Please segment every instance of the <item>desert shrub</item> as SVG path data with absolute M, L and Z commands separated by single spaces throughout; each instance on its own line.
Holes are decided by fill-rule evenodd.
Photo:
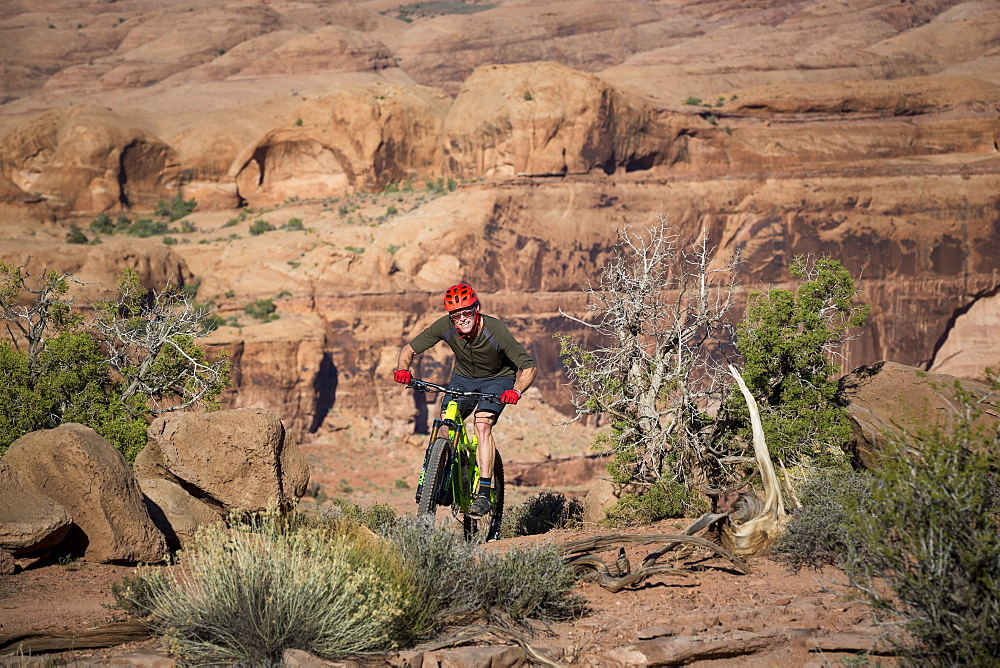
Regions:
M 398 515 L 392 507 L 387 504 L 374 504 L 369 507 L 360 506 L 341 499 L 332 500 L 333 508 L 319 515 L 319 521 L 344 518 L 358 523 L 380 535 L 389 535 L 400 519 Z
M 300 231 L 304 229 L 304 223 L 300 218 L 294 217 L 288 220 L 281 228 L 287 231 Z
M 0 341 L 0 372 L 5 380 L 0 385 L 0 455 L 16 439 L 31 431 L 53 428 L 64 422 L 76 422 L 88 425 L 116 446 L 130 463 L 146 443 L 146 410 L 141 399 L 122 396 L 121 384 L 112 377 L 98 342 L 88 334 L 63 332 L 48 339 L 32 365 L 30 352 L 19 350 L 9 343 Z
M 171 572 L 143 568 L 113 589 L 117 606 L 149 620 L 171 652 L 190 662 L 277 665 L 285 648 L 298 648 L 329 659 L 407 644 L 453 623 L 478 619 L 498 624 L 530 626 L 532 620 L 564 619 L 578 613 L 582 603 L 570 594 L 575 578 L 555 547 L 535 546 L 490 553 L 464 539 L 460 532 L 434 526 L 424 518 L 409 516 L 374 523 L 380 532 L 368 530 L 350 515 L 387 518 L 384 507 L 369 512 L 348 504 L 320 517 L 292 512 L 236 513 L 229 518 L 230 527 L 202 527 Z
M 849 554 L 861 559 L 866 547 L 855 543 L 850 534 L 850 522 L 857 513 L 870 514 L 870 498 L 873 479 L 869 473 L 831 470 L 818 470 L 801 485 L 798 494 L 802 507 L 794 512 L 790 521 L 772 548 L 775 559 L 797 570 L 805 566 L 816 568 L 826 565 L 844 566 Z
M 579 610 L 581 601 L 569 594 L 575 584 L 574 572 L 564 564 L 561 553 L 552 545 L 533 545 L 525 547 L 515 546 L 502 553 L 488 552 L 481 555 L 481 561 L 474 570 L 475 578 L 472 591 L 466 594 L 475 598 L 478 610 L 487 621 L 494 623 L 527 625 L 530 620 L 551 621 L 572 618 Z
M 152 236 L 167 234 L 170 230 L 167 221 L 145 218 L 138 219 L 120 230 L 126 234 L 141 238 L 146 238 Z
M 575 582 L 573 571 L 563 563 L 561 556 L 553 546 L 534 546 L 510 549 L 502 553 L 483 550 L 472 543 L 466 542 L 459 533 L 440 528 L 422 518 L 403 517 L 388 535 L 398 545 L 403 558 L 411 566 L 425 599 L 432 603 L 433 617 L 428 622 L 427 630 L 431 631 L 447 622 L 479 617 L 491 622 L 527 625 L 532 621 L 565 618 L 577 613 L 581 604 L 569 594 Z
M 249 226 L 249 233 L 254 236 L 258 236 L 267 232 L 275 230 L 275 227 L 267 221 L 262 219 L 257 219 Z
M 555 528 L 560 528 L 579 524 L 583 511 L 582 504 L 576 500 L 568 499 L 562 494 L 542 492 L 517 505 L 507 508 L 502 518 L 501 537 L 506 538 L 543 534 Z
M 258 299 L 244 307 L 244 312 L 249 316 L 263 322 L 269 322 L 280 317 L 275 313 L 276 307 L 272 299 Z
M 157 207 L 155 212 L 157 216 L 166 217 L 171 222 L 181 219 L 193 212 L 197 206 L 196 199 L 184 200 L 180 193 L 168 200 L 158 200 Z
M 279 665 L 285 648 L 298 648 L 330 660 L 358 653 L 388 650 L 403 633 L 399 625 L 425 603 L 418 597 L 411 568 L 401 559 L 395 546 L 367 531 L 342 525 L 337 533 L 298 522 L 267 525 L 268 518 L 251 520 L 242 531 L 215 527 L 200 530 L 192 546 L 184 552 L 179 568 L 170 575 L 170 585 L 153 598 L 151 622 L 164 636 L 167 647 L 187 661 L 205 663 L 230 662 L 255 665 Z
M 201 319 L 201 331 L 204 336 L 215 331 L 225 324 L 225 319 L 216 313 L 210 313 Z
M 89 228 L 93 231 L 100 234 L 112 234 L 115 230 L 115 223 L 108 214 L 102 213 L 89 224 Z
M 90 241 L 77 224 L 71 224 L 70 229 L 66 236 L 66 243 L 73 244 L 86 244 Z
M 851 526 L 851 540 L 870 545 L 871 555 L 848 564 L 851 582 L 875 610 L 903 620 L 903 627 L 915 641 L 904 648 L 906 660 L 923 665 L 996 665 L 1000 651 L 1000 529 L 996 496 L 1000 431 L 994 423 L 988 428 L 975 426 L 980 410 L 973 399 L 956 386 L 954 405 L 959 408 L 951 427 L 917 429 L 884 453 L 879 462 L 879 479 L 872 489 L 872 514 L 858 514 Z
M 130 462 L 146 444 L 147 418 L 160 412 L 186 408 L 198 403 L 210 409 L 229 382 L 229 363 L 225 359 L 207 360 L 206 352 L 195 343 L 202 334 L 201 319 L 208 315 L 210 307 L 193 303 L 185 294 L 169 286 L 160 293 L 143 289 L 134 270 L 126 268 L 117 280 L 118 296 L 97 300 L 87 314 L 73 310 L 72 275 L 47 272 L 33 278 L 26 267 L 0 263 L 0 317 L 11 340 L 0 342 L 0 455 L 15 440 L 29 431 L 54 428 L 65 422 L 85 423 L 116 446 Z
M 453 0 L 433 0 L 429 1 L 412 3 L 401 5 L 393 10 L 397 14 L 397 18 L 408 19 L 412 20 L 411 16 L 432 16 L 448 14 L 469 14 L 488 10 L 494 8 L 496 4 L 468 4 L 464 2 Z
M 476 580 L 473 575 L 476 562 L 473 545 L 465 540 L 458 532 L 445 530 L 435 526 L 425 518 L 405 516 L 385 535 L 397 545 L 403 558 L 412 568 L 416 583 L 433 612 L 424 621 L 418 635 L 429 632 L 448 621 L 472 615 L 476 604 L 468 594 Z
M 153 612 L 156 597 L 165 591 L 170 586 L 170 582 L 161 568 L 142 566 L 133 574 L 124 576 L 119 584 L 111 584 L 111 593 L 115 600 L 114 608 L 123 610 L 132 615 L 139 618 L 145 618 Z
M 602 523 L 608 527 L 634 526 L 652 523 L 664 519 L 699 515 L 708 510 L 706 501 L 688 488 L 685 484 L 669 478 L 663 477 L 645 488 L 641 493 L 625 493 L 614 506 L 608 510 Z

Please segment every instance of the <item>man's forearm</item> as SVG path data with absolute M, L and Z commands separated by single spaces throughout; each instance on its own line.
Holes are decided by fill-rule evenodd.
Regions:
M 396 368 L 409 370 L 415 353 L 409 344 L 405 344 L 401 349 L 398 356 Z
M 537 367 L 531 367 L 524 369 L 520 369 L 516 372 L 514 388 L 519 394 L 523 394 L 531 386 L 535 379 L 537 374 Z

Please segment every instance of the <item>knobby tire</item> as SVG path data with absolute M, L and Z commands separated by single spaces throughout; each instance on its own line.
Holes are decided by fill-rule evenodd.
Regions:
M 417 500 L 418 508 L 418 516 L 435 516 L 441 485 L 446 473 L 447 469 L 451 464 L 451 445 L 449 439 L 442 437 L 435 440 L 431 446 L 428 457 L 427 468 L 424 475 L 424 482 L 420 495 Z
M 503 462 L 499 450 L 496 450 L 494 462 L 492 479 L 494 494 L 494 503 L 490 514 L 478 519 L 472 517 L 468 514 L 464 514 L 463 521 L 464 534 L 467 540 L 479 539 L 485 542 L 497 539 L 500 534 L 505 497 L 504 492 L 505 484 Z

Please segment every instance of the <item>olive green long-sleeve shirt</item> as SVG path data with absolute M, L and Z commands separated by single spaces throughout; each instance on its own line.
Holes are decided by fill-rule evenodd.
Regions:
M 440 318 L 412 340 L 409 345 L 417 355 L 430 348 L 440 341 L 445 341 L 456 355 L 455 374 L 475 378 L 515 377 L 518 370 L 535 367 L 536 363 L 500 320 L 491 316 L 481 315 L 482 327 L 475 337 L 463 337 L 447 316 Z

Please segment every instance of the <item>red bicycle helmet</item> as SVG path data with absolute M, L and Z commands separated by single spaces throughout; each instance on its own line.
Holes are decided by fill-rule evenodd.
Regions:
M 453 311 L 473 306 L 478 304 L 478 298 L 474 290 L 467 283 L 461 283 L 452 286 L 447 289 L 444 296 L 444 308 L 449 313 Z

